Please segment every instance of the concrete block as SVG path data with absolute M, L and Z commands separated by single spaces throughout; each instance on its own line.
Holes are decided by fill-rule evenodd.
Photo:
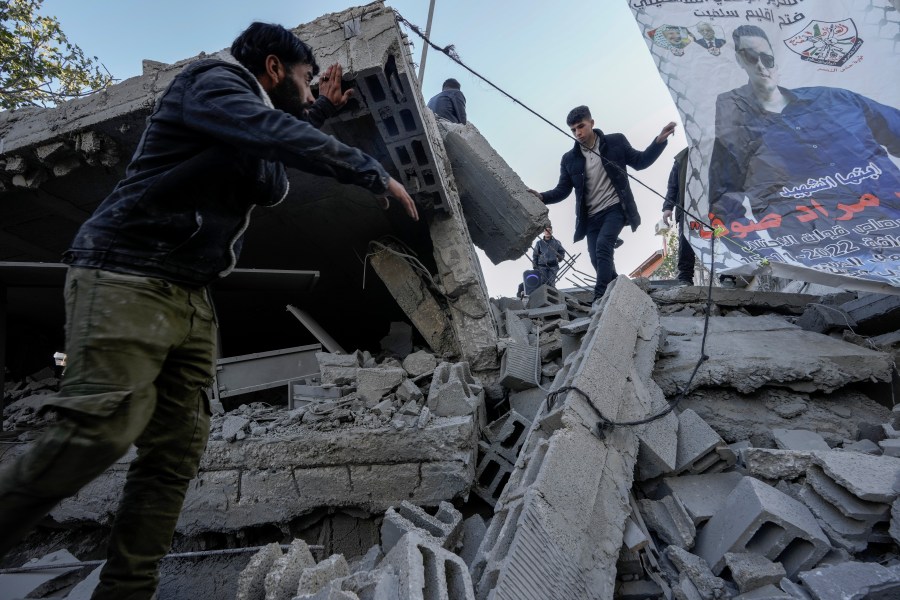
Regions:
M 712 290 L 712 301 L 719 306 L 731 308 L 751 307 L 769 309 L 767 312 L 779 311 L 783 313 L 801 315 L 809 304 L 819 302 L 821 297 L 817 294 L 778 292 L 760 292 L 742 289 L 734 289 L 715 287 Z M 708 290 L 705 286 L 685 286 L 654 291 L 651 295 L 655 300 L 665 303 L 677 303 L 688 304 L 706 302 Z
M 397 399 L 404 404 L 411 403 L 416 404 L 416 415 L 419 409 L 418 404 L 424 397 L 424 395 L 419 387 L 409 379 L 404 379 L 397 388 L 396 393 Z
M 881 456 L 873 456 L 849 452 L 832 451 L 818 454 L 812 459 L 833 480 L 850 491 L 856 497 L 864 500 L 889 504 L 898 496 L 897 481 L 900 476 L 900 458 Z
M 877 563 L 848 562 L 823 568 L 817 568 L 801 573 L 799 577 L 808 589 L 811 596 L 816 600 L 823 600 L 881 598 L 885 599 L 900 597 L 900 571 L 882 566 Z
M 533 386 L 531 389 L 517 391 L 510 394 L 509 399 L 510 409 L 515 411 L 527 420 L 532 421 L 535 419 L 541 406 L 546 398 L 547 394 L 544 390 Z
M 423 350 L 419 350 L 408 355 L 402 360 L 402 365 L 412 379 L 433 371 L 438 365 L 436 357 L 432 354 Z
M 276 561 L 283 556 L 279 543 L 272 543 L 265 546 L 254 555 L 239 576 L 237 585 L 236 600 L 260 600 L 266 597 L 265 582 L 266 576 Z
M 352 389 L 348 386 L 340 386 L 331 384 L 324 386 L 312 385 L 296 381 L 290 383 L 291 394 L 289 400 L 289 409 L 291 410 L 324 400 L 332 400 L 340 398 L 347 394 Z M 224 426 L 223 428 L 223 439 L 224 437 Z
M 336 581 L 342 591 L 352 593 L 361 600 L 394 600 L 399 598 L 400 590 L 399 576 L 392 567 L 388 565 L 383 568 L 366 570 L 355 573 Z
M 779 563 L 773 562 L 760 554 L 752 553 L 729 553 L 724 554 L 725 563 L 734 581 L 738 586 L 739 591 L 743 594 L 764 586 L 777 584 L 786 574 L 784 567 Z
M 500 384 L 513 390 L 523 390 L 536 387 L 540 371 L 539 349 L 529 344 L 515 343 L 510 343 L 501 357 L 500 374 Z
M 889 506 L 884 503 L 861 500 L 846 488 L 840 485 L 826 474 L 821 468 L 812 464 L 807 470 L 806 483 L 824 499 L 830 503 L 846 517 L 866 522 L 872 524 L 888 519 Z
M 357 393 L 367 404 L 372 405 L 380 401 L 388 394 L 395 390 L 407 377 L 406 371 L 402 368 L 376 367 L 378 368 L 360 368 L 357 372 Z
M 439 546 L 429 542 L 414 533 L 409 533 L 401 538 L 387 554 L 380 565 L 382 568 L 389 564 L 398 573 L 400 585 L 397 600 L 476 600 L 471 578 L 467 567 L 461 558 Z
M 709 472 L 715 472 L 728 465 L 721 465 L 721 456 L 716 452 L 717 448 L 726 446 L 724 441 L 698 414 L 689 408 L 678 414 L 677 457 L 675 463 L 675 473 L 682 473 L 688 472 L 694 474 Z
M 496 152 L 471 123 L 463 125 L 438 120 L 438 125 L 451 165 L 470 233 L 474 243 L 480 247 L 495 265 L 510 259 L 516 259 L 529 250 L 532 240 L 537 236 L 547 219 L 547 209 L 539 200 L 529 193 L 519 177 Z
M 733 472 L 693 475 L 686 475 L 664 478 L 661 484 L 661 492 L 666 495 L 670 494 L 675 496 L 685 508 L 696 526 L 702 525 L 721 509 L 733 489 L 743 478 L 741 474 Z
M 404 500 L 399 506 L 389 508 L 385 514 L 381 529 L 381 545 L 384 553 L 388 553 L 399 540 L 408 533 L 414 532 L 425 540 L 451 550 L 455 547 L 461 533 L 462 515 L 449 502 L 441 502 L 435 516 L 431 515 L 422 509 Z
M 509 462 L 514 465 L 532 422 L 514 410 L 510 410 L 498 419 L 487 425 L 482 434 L 491 445 L 493 450 Z
M 900 498 L 899 498 L 893 502 L 891 506 L 890 519 L 889 533 L 896 543 L 900 544 Z
M 529 335 L 531 332 L 531 322 L 525 319 L 520 318 L 517 313 L 512 310 L 507 310 L 504 314 L 503 323 L 505 327 L 507 337 L 511 338 L 514 342 L 525 345 L 529 345 Z
M 650 530 L 655 532 L 664 543 L 688 549 L 693 547 L 696 534 L 694 524 L 687 512 L 675 496 L 667 496 L 658 501 L 645 499 L 638 500 L 641 514 Z
M 343 555 L 339 554 L 334 554 L 315 565 L 304 569 L 300 575 L 296 593 L 301 596 L 304 594 L 315 594 L 325 587 L 332 581 L 349 575 L 349 567 Z
M 776 428 L 771 431 L 776 445 L 779 449 L 797 451 L 829 451 L 830 447 L 821 435 L 815 432 L 806 430 Z
M 843 450 L 848 451 L 872 455 L 881 455 L 882 451 L 878 444 L 868 439 L 862 439 L 843 446 Z
M 767 480 L 795 479 L 804 475 L 813 462 L 816 452 L 767 449 L 754 447 L 744 450 L 742 454 L 745 467 L 750 475 Z
M 265 594 L 265 600 L 291 600 L 297 591 L 301 574 L 306 568 L 313 567 L 316 563 L 305 541 L 301 539 L 295 539 L 291 544 L 287 553 L 275 560 L 264 580 Z
M 524 314 L 525 317 L 531 319 L 540 319 L 545 322 L 564 321 L 568 321 L 568 309 L 566 303 L 560 303 L 528 309 L 527 308 Z
M 431 412 L 438 416 L 454 417 L 472 415 L 483 410 L 484 394 L 482 386 L 475 381 L 470 372 L 467 363 L 463 362 L 451 364 L 444 362 L 436 368 L 428 395 L 427 405 Z
M 893 294 L 883 294 L 867 293 L 854 300 L 847 302 L 840 306 L 857 324 L 854 330 L 858 333 L 864 335 L 882 334 L 893 331 L 900 320 L 900 296 Z
M 475 481 L 473 491 L 490 505 L 495 506 L 510 478 L 515 465 L 496 451 L 494 446 L 485 442 L 479 442 L 478 461 L 475 472 Z
M 557 289 L 546 285 L 542 285 L 535 290 L 530 294 L 526 303 L 526 309 L 531 310 L 565 303 L 565 298 L 563 293 Z
M 461 529 L 461 539 L 458 545 L 459 549 L 457 553 L 469 567 L 472 565 L 482 541 L 486 535 L 487 526 L 483 518 L 478 515 L 473 515 L 463 521 Z
M 721 598 L 725 596 L 726 586 L 724 580 L 714 575 L 704 559 L 677 546 L 668 546 L 665 550 L 666 555 L 681 575 L 689 579 L 702 600 L 711 600 L 715 598 Z
M 829 306 L 824 306 L 820 304 L 812 304 L 807 306 L 797 323 L 803 330 L 821 333 L 828 333 L 832 331 L 856 327 L 856 322 L 843 310 L 837 307 Z
M 894 457 L 900 457 L 900 439 L 886 439 L 879 442 L 878 445 L 885 456 Z
M 358 353 L 347 354 L 345 355 L 333 353 L 317 352 L 316 357 L 320 370 L 322 383 L 327 384 L 346 385 L 351 383 L 355 383 L 357 371 L 361 364 Z
M 751 477 L 745 477 L 730 494 L 721 510 L 710 519 L 698 535 L 695 551 L 706 560 L 714 573 L 719 574 L 724 566 L 724 553 L 729 552 L 756 552 L 771 560 L 781 563 L 790 577 L 816 564 L 829 550 L 830 544 L 808 508 L 799 502 L 770 486 Z

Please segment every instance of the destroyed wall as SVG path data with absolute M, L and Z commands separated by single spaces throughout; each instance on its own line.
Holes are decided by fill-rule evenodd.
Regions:
M 390 279 L 383 282 L 369 269 L 367 257 L 384 249 L 369 242 L 389 238 L 400 243 L 402 257 L 392 254 L 385 258 L 412 263 L 421 295 L 442 309 L 450 307 L 445 323 L 426 323 L 421 327 L 439 330 L 437 352 L 467 360 L 474 370 L 491 369 L 496 363 L 495 331 L 484 285 L 434 118 L 426 109 L 412 71 L 408 44 L 389 9 L 377 3 L 325 16 L 296 30 L 314 49 L 322 65 L 338 60 L 345 66 L 344 86 L 358 92 L 346 109 L 323 129 L 375 156 L 411 192 L 425 219 L 413 224 L 396 205 L 383 212 L 368 192 L 290 169 L 292 195 L 277 207 L 254 213 L 238 266 L 260 275 L 239 289 L 213 289 L 221 323 L 223 356 L 234 356 L 315 342 L 315 338 L 282 309 L 289 303 L 302 307 L 344 347 L 376 350 L 392 322 L 410 320 L 407 298 L 395 298 Z M 123 174 L 152 105 L 181 67 L 205 54 L 171 66 L 146 62 L 144 74 L 91 96 L 65 103 L 54 109 L 26 109 L 0 113 L 0 137 L 4 140 L 0 164 L 0 284 L 6 293 L 10 332 L 4 344 L 20 378 L 44 364 L 47 356 L 62 347 L 62 275 L 36 282 L 30 273 L 37 261 L 57 262 L 79 226 Z M 315 286 L 299 287 L 283 271 L 315 273 Z M 26 354 L 28 339 L 46 338 L 48 342 Z M 209 56 L 224 58 L 224 51 Z

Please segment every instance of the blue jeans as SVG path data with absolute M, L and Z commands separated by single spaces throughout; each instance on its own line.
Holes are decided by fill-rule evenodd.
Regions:
M 0 556 L 10 549 L 58 503 L 104 472 L 134 444 L 138 455 L 131 463 L 108 545 L 108 558 L 93 600 L 141 600 L 151 598 L 158 584 L 157 562 L 168 552 L 189 482 L 195 475 L 208 438 L 210 413 L 205 391 L 212 379 L 216 351 L 217 323 L 206 289 L 189 289 L 163 280 L 91 269 L 69 268 L 65 293 L 67 318 L 66 335 L 67 366 L 59 394 L 46 403 L 58 411 L 59 419 L 30 450 L 0 471 Z
M 594 300 L 601 298 L 604 294 L 609 283 L 617 276 L 614 263 L 614 245 L 625 224 L 625 215 L 620 202 L 589 217 L 586 232 L 589 256 L 596 273 L 596 282 L 594 292 Z

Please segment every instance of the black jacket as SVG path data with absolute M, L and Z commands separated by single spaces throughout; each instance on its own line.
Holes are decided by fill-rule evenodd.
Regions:
M 598 129 L 593 130 L 599 137 L 598 149 L 606 171 L 616 191 L 625 211 L 626 222 L 634 232 L 640 224 L 640 216 L 630 187 L 626 170 L 627 166 L 640 170 L 647 168 L 655 162 L 667 145 L 667 141 L 658 144 L 655 139 L 643 152 L 633 149 L 623 134 L 616 133 L 605 135 Z M 559 202 L 567 198 L 574 188 L 576 197 L 576 223 L 574 241 L 577 242 L 585 237 L 588 218 L 584 195 L 586 185 L 585 170 L 586 160 L 577 141 L 573 148 L 562 156 L 559 181 L 555 188 L 541 194 L 544 204 L 551 204 Z
M 389 175 L 375 159 L 317 130 L 335 108 L 325 97 L 317 100 L 305 122 L 273 107 L 254 75 L 238 64 L 217 60 L 202 60 L 185 67 L 156 103 L 125 176 L 80 229 L 63 260 L 70 265 L 143 275 L 195 286 L 205 285 L 228 274 L 236 263 L 253 205 L 272 206 L 284 199 L 289 187 L 285 165 L 361 186 L 377 194 L 385 191 Z
M 686 148 L 676 154 L 673 162 L 673 166 L 668 179 L 667 191 L 662 210 L 673 210 L 676 222 L 681 222 L 683 210 L 687 170 L 687 155 L 688 149 Z
M 435 114 L 445 119 L 454 123 L 467 124 L 466 105 L 466 99 L 464 95 L 460 90 L 452 89 L 446 89 L 431 98 L 427 104 L 428 108 L 432 110 Z

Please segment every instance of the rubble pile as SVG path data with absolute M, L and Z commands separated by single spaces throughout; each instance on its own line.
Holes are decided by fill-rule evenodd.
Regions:
M 21 441 L 28 441 L 31 437 L 29 430 L 46 426 L 53 418 L 52 413 L 41 410 L 47 397 L 58 391 L 59 379 L 51 369 L 47 368 L 31 375 L 21 382 L 9 382 L 5 387 L 3 395 L 3 422 L 2 431 L 6 434 L 17 434 L 17 438 Z

